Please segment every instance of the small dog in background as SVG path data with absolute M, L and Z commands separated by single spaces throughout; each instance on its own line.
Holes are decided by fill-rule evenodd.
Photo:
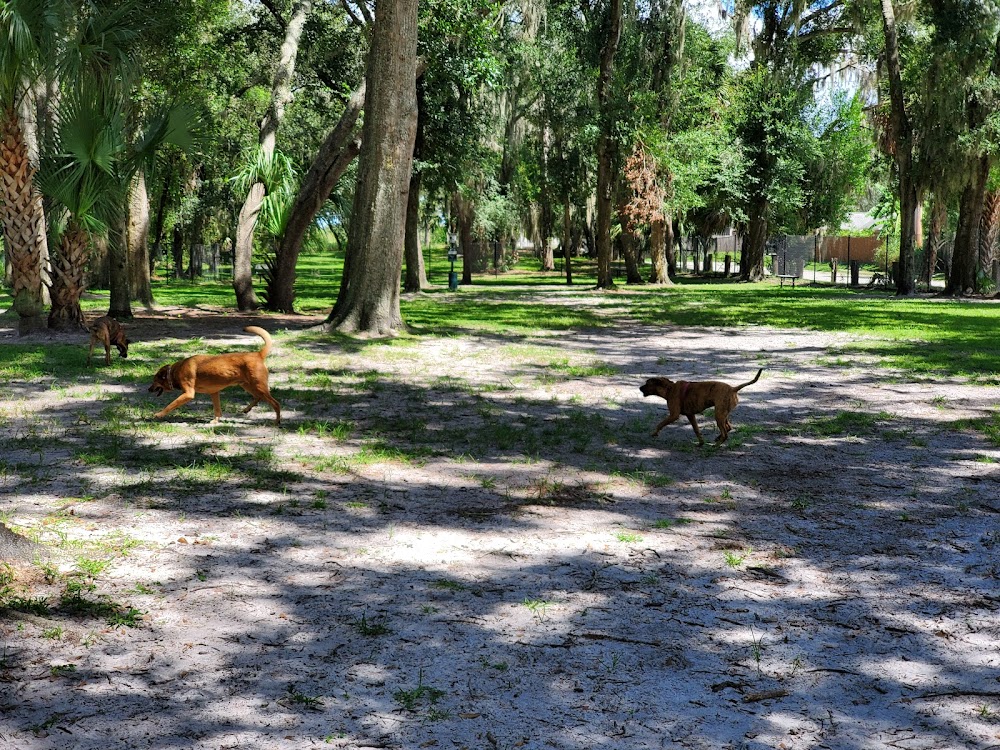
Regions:
M 757 382 L 764 369 L 760 368 L 753 379 L 736 387 L 720 381 L 674 381 L 661 377 L 650 378 L 639 388 L 644 397 L 655 395 L 664 398 L 668 404 L 669 414 L 657 426 L 651 436 L 656 437 L 663 428 L 677 420 L 682 415 L 687 417 L 695 432 L 699 445 L 704 445 L 704 440 L 698 427 L 696 415 L 711 407 L 715 407 L 715 417 L 719 432 L 716 444 L 725 442 L 732 427 L 729 421 L 729 414 L 739 401 L 737 392 L 747 386 Z
M 87 364 L 91 364 L 93 350 L 98 342 L 102 343 L 105 350 L 105 363 L 111 365 L 111 346 L 113 345 L 117 348 L 122 359 L 126 359 L 128 355 L 128 348 L 130 341 L 126 336 L 124 327 L 113 318 L 106 315 L 95 320 L 89 328 L 90 334 L 90 341 Z
M 251 395 L 253 400 L 243 411 L 247 413 L 262 400 L 271 405 L 275 412 L 277 426 L 281 423 L 280 405 L 270 393 L 268 383 L 269 373 L 264 360 L 272 347 L 272 339 L 266 330 L 255 326 L 246 326 L 244 331 L 257 335 L 264 341 L 263 347 L 258 352 L 238 352 L 215 355 L 196 355 L 160 368 L 148 390 L 158 396 L 167 391 L 179 390 L 183 392 L 163 409 L 153 415 L 158 420 L 193 399 L 196 393 L 210 394 L 214 409 L 212 424 L 218 423 L 222 415 L 219 392 L 230 386 L 239 385 Z

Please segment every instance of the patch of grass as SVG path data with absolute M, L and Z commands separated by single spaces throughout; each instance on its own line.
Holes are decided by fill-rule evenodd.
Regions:
M 680 518 L 671 519 L 666 518 L 662 519 L 658 519 L 652 523 L 652 527 L 656 529 L 669 529 L 679 525 L 684 525 L 693 523 L 692 519 Z
M 396 690 L 393 694 L 394 699 L 405 711 L 416 712 L 421 705 L 426 704 L 432 706 L 446 695 L 445 691 L 423 684 L 422 669 L 418 675 L 418 683 L 416 687 L 409 690 L 402 689 Z M 437 714 L 435 718 L 445 718 Z
M 377 637 L 386 635 L 392 632 L 386 623 L 386 616 L 384 615 L 376 619 L 370 620 L 367 618 L 366 613 L 363 613 L 359 620 L 355 621 L 354 626 L 357 631 L 362 635 L 369 637 Z
M 308 695 L 298 690 L 294 684 L 288 686 L 285 700 L 288 704 L 295 705 L 314 710 L 321 710 L 323 705 L 322 699 L 318 697 Z
M 814 436 L 821 437 L 830 437 L 842 435 L 861 437 L 875 434 L 878 426 L 894 419 L 893 415 L 885 411 L 874 413 L 851 410 L 840 412 L 831 416 L 813 417 L 806 420 L 804 431 Z
M 136 628 L 140 626 L 146 613 L 133 607 L 129 607 L 123 611 L 117 611 L 107 618 L 107 624 L 111 627 L 123 627 Z
M 432 588 L 453 591 L 463 591 L 468 588 L 462 583 L 446 579 L 439 579 L 434 581 L 430 584 Z
M 47 616 L 52 611 L 46 596 L 28 597 L 15 596 L 8 597 L 0 598 L 0 606 L 13 611 L 40 616 Z
M 643 538 L 641 535 L 633 532 L 625 531 L 619 531 L 614 535 L 619 542 L 629 544 L 642 542 Z
M 727 565 L 732 568 L 737 568 L 741 566 L 748 556 L 752 553 L 752 547 L 747 547 L 742 551 L 742 555 L 731 550 L 726 550 L 724 553 L 724 558 Z
M 537 620 L 544 621 L 547 617 L 547 612 L 552 603 L 548 601 L 538 599 L 526 598 L 523 602 L 524 606 L 534 615 Z

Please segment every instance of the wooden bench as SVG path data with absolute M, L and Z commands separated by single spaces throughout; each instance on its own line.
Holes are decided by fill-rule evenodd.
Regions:
M 793 288 L 795 287 L 795 283 L 798 278 L 798 276 L 791 274 L 777 274 L 780 281 L 780 285 L 782 288 L 785 282 L 790 280 Z

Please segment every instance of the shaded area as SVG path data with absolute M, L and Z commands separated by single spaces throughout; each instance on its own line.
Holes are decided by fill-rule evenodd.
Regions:
M 70 739 L 79 748 L 124 741 L 135 747 L 238 746 L 297 747 L 308 741 L 350 748 L 464 745 L 471 747 L 790 747 L 989 746 L 996 725 L 977 711 L 998 697 L 996 519 L 997 452 L 970 423 L 988 416 L 994 393 L 962 389 L 942 403 L 925 387 L 897 377 L 891 382 L 847 351 L 842 366 L 826 362 L 831 344 L 800 333 L 775 332 L 761 344 L 740 331 L 673 330 L 642 328 L 582 331 L 568 338 L 482 336 L 441 342 L 431 356 L 402 346 L 366 346 L 342 356 L 309 336 L 271 362 L 276 396 L 290 416 L 280 431 L 265 416 L 236 416 L 246 397 L 236 390 L 224 394 L 225 425 L 212 429 L 209 401 L 196 400 L 166 424 L 148 424 L 149 397 L 128 378 L 102 396 L 71 380 L 21 385 L 14 395 L 26 409 L 3 417 L 5 506 L 40 530 L 60 528 L 69 540 L 110 536 L 109 516 L 143 542 L 115 565 L 128 579 L 97 580 L 119 593 L 140 584 L 152 593 L 129 593 L 127 602 L 148 612 L 143 627 L 103 633 L 88 649 L 77 645 L 97 623 L 65 619 L 80 640 L 47 641 L 6 630 L 1 679 L 9 685 L 0 718 L 14 748 Z M 689 426 L 673 425 L 655 442 L 647 435 L 665 407 L 637 393 L 644 376 L 659 373 L 737 381 L 760 364 L 766 378 L 741 394 L 729 447 L 696 449 Z M 221 612 L 209 634 L 192 618 L 207 610 Z M 135 370 L 154 369 L 149 354 L 139 354 Z M 80 389 L 53 401 L 52 388 Z

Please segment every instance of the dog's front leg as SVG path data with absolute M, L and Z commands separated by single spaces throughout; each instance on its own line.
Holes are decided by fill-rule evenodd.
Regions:
M 155 418 L 160 419 L 176 409 L 192 400 L 194 397 L 194 392 L 184 392 L 162 410 L 154 414 Z
M 675 414 L 672 412 L 657 425 L 652 434 L 653 438 L 657 436 L 663 428 L 676 421 L 680 416 L 679 412 Z

